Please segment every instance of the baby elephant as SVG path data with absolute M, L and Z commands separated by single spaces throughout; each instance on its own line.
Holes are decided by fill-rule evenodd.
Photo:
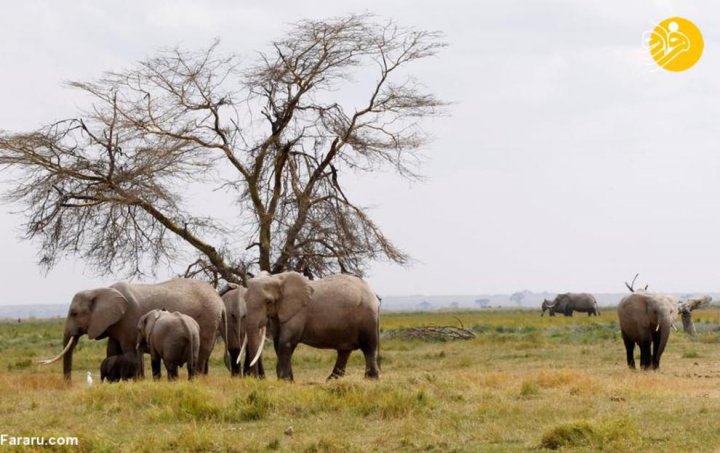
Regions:
M 192 380 L 197 370 L 199 347 L 199 325 L 194 319 L 177 311 L 172 313 L 164 310 L 152 310 L 140 318 L 138 325 L 138 333 L 137 344 L 138 360 L 142 362 L 142 356 L 144 352 L 150 353 L 153 378 L 158 380 L 161 376 L 160 363 L 162 359 L 167 371 L 169 381 L 178 378 L 178 367 L 187 364 L 188 378 Z
M 100 371 L 101 377 L 101 381 L 118 382 L 121 380 L 126 380 L 133 379 L 137 376 L 138 367 L 137 356 L 131 352 L 125 354 L 110 356 L 104 359 L 101 365 Z

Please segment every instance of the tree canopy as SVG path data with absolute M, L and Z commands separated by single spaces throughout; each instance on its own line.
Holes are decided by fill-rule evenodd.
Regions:
M 221 52 L 217 42 L 202 51 L 166 50 L 125 70 L 110 72 L 93 81 L 73 81 L 70 86 L 90 96 L 89 109 L 28 133 L 0 132 L 0 165 L 17 176 L 4 199 L 23 206 L 25 237 L 40 241 L 40 263 L 48 270 L 64 256 L 79 256 L 101 274 L 121 273 L 131 276 L 153 273 L 157 264 L 188 260 L 185 275 L 241 283 L 254 272 L 294 270 L 317 276 L 340 272 L 362 275 L 371 260 L 382 259 L 405 264 L 409 256 L 392 243 L 369 216 L 367 208 L 358 205 L 342 187 L 343 175 L 390 167 L 403 177 L 416 178 L 418 154 L 428 142 L 420 121 L 441 112 L 446 104 L 424 89 L 405 69 L 414 62 L 433 56 L 444 44 L 439 32 L 411 29 L 364 14 L 324 20 L 305 20 L 291 25 L 283 38 L 273 41 L 250 62 Z M 238 224 L 232 226 L 193 212 L 187 187 L 200 183 L 233 195 L 228 210 L 237 210 Z

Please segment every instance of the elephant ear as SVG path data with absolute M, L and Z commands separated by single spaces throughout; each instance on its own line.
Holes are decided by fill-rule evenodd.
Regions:
M 100 288 L 102 289 L 93 290 L 90 295 L 92 303 L 92 313 L 88 329 L 88 337 L 95 340 L 111 326 L 120 320 L 127 310 L 128 306 L 128 300 L 118 291 L 111 288 Z
M 284 323 L 293 317 L 309 304 L 313 293 L 313 289 L 306 278 L 300 274 L 295 272 L 288 272 L 278 276 L 281 280 L 280 289 L 281 293 L 278 306 L 278 317 L 280 322 Z
M 139 321 L 138 326 L 139 333 L 149 344 L 153 330 L 157 320 L 161 314 L 160 310 L 155 309 L 143 315 Z

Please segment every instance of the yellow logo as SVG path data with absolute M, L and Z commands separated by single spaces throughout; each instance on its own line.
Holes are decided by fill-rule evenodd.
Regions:
M 646 33 L 644 37 L 644 42 L 657 65 L 667 70 L 677 72 L 686 70 L 694 66 L 701 57 L 704 47 L 704 42 L 701 32 L 694 23 L 686 19 L 678 17 L 673 17 L 664 20 L 657 25 L 652 32 Z

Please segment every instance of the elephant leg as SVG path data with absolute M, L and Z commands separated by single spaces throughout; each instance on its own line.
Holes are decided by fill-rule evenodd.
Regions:
M 277 363 L 276 371 L 278 379 L 283 379 L 293 381 L 294 379 L 291 362 L 292 355 L 298 343 L 287 341 L 285 342 L 278 342 L 276 347 Z
M 106 357 L 109 357 L 118 355 L 118 356 L 123 354 L 122 348 L 119 342 L 112 338 L 108 338 L 106 350 Z
M 327 378 L 328 380 L 335 379 L 339 378 L 345 375 L 345 370 L 347 362 L 352 351 L 350 350 L 337 350 L 337 358 L 333 369 L 330 376 Z
M 364 355 L 366 367 L 365 368 L 365 378 L 378 379 L 379 377 L 378 353 L 379 347 L 379 339 L 377 336 L 377 332 L 370 333 L 367 340 L 361 343 L 360 347 Z
M 151 364 L 153 379 L 157 380 L 161 378 L 161 360 L 158 356 L 152 355 L 151 356 Z
M 651 365 L 652 360 L 651 347 L 651 340 L 643 340 L 640 344 L 641 358 L 640 360 L 641 364 L 641 368 L 646 371 Z
M 240 353 L 240 349 L 236 348 L 228 349 L 229 359 L 230 363 L 228 365 L 231 372 L 231 376 L 235 377 L 241 375 L 241 365 L 237 360 Z
M 243 364 L 243 371 L 245 376 L 249 376 L 253 374 L 249 365 L 251 360 L 250 354 L 246 352 L 245 357 Z M 265 374 L 264 369 L 262 355 L 256 363 L 255 368 L 256 366 L 257 374 L 254 376 L 261 379 L 265 378 Z
M 212 350 L 214 343 L 214 337 L 210 342 L 206 339 L 201 338 L 199 350 L 198 355 L 198 362 L 197 371 L 203 374 L 208 374 L 209 370 L 209 360 Z
M 660 356 L 659 346 L 660 346 L 661 333 L 658 329 L 652 333 L 652 369 L 654 370 L 659 368 Z
M 635 343 L 634 341 L 628 338 L 623 334 L 623 339 L 626 350 L 626 354 L 627 364 L 630 369 L 635 369 L 636 365 L 634 357 Z
M 168 362 L 165 362 L 165 367 L 167 371 L 168 379 L 168 381 L 173 381 L 177 379 L 178 377 L 178 368 L 177 364 Z
M 379 368 L 377 362 L 377 348 L 370 348 L 368 349 L 363 349 L 363 352 L 365 359 L 366 364 L 365 377 L 371 379 L 379 379 Z

